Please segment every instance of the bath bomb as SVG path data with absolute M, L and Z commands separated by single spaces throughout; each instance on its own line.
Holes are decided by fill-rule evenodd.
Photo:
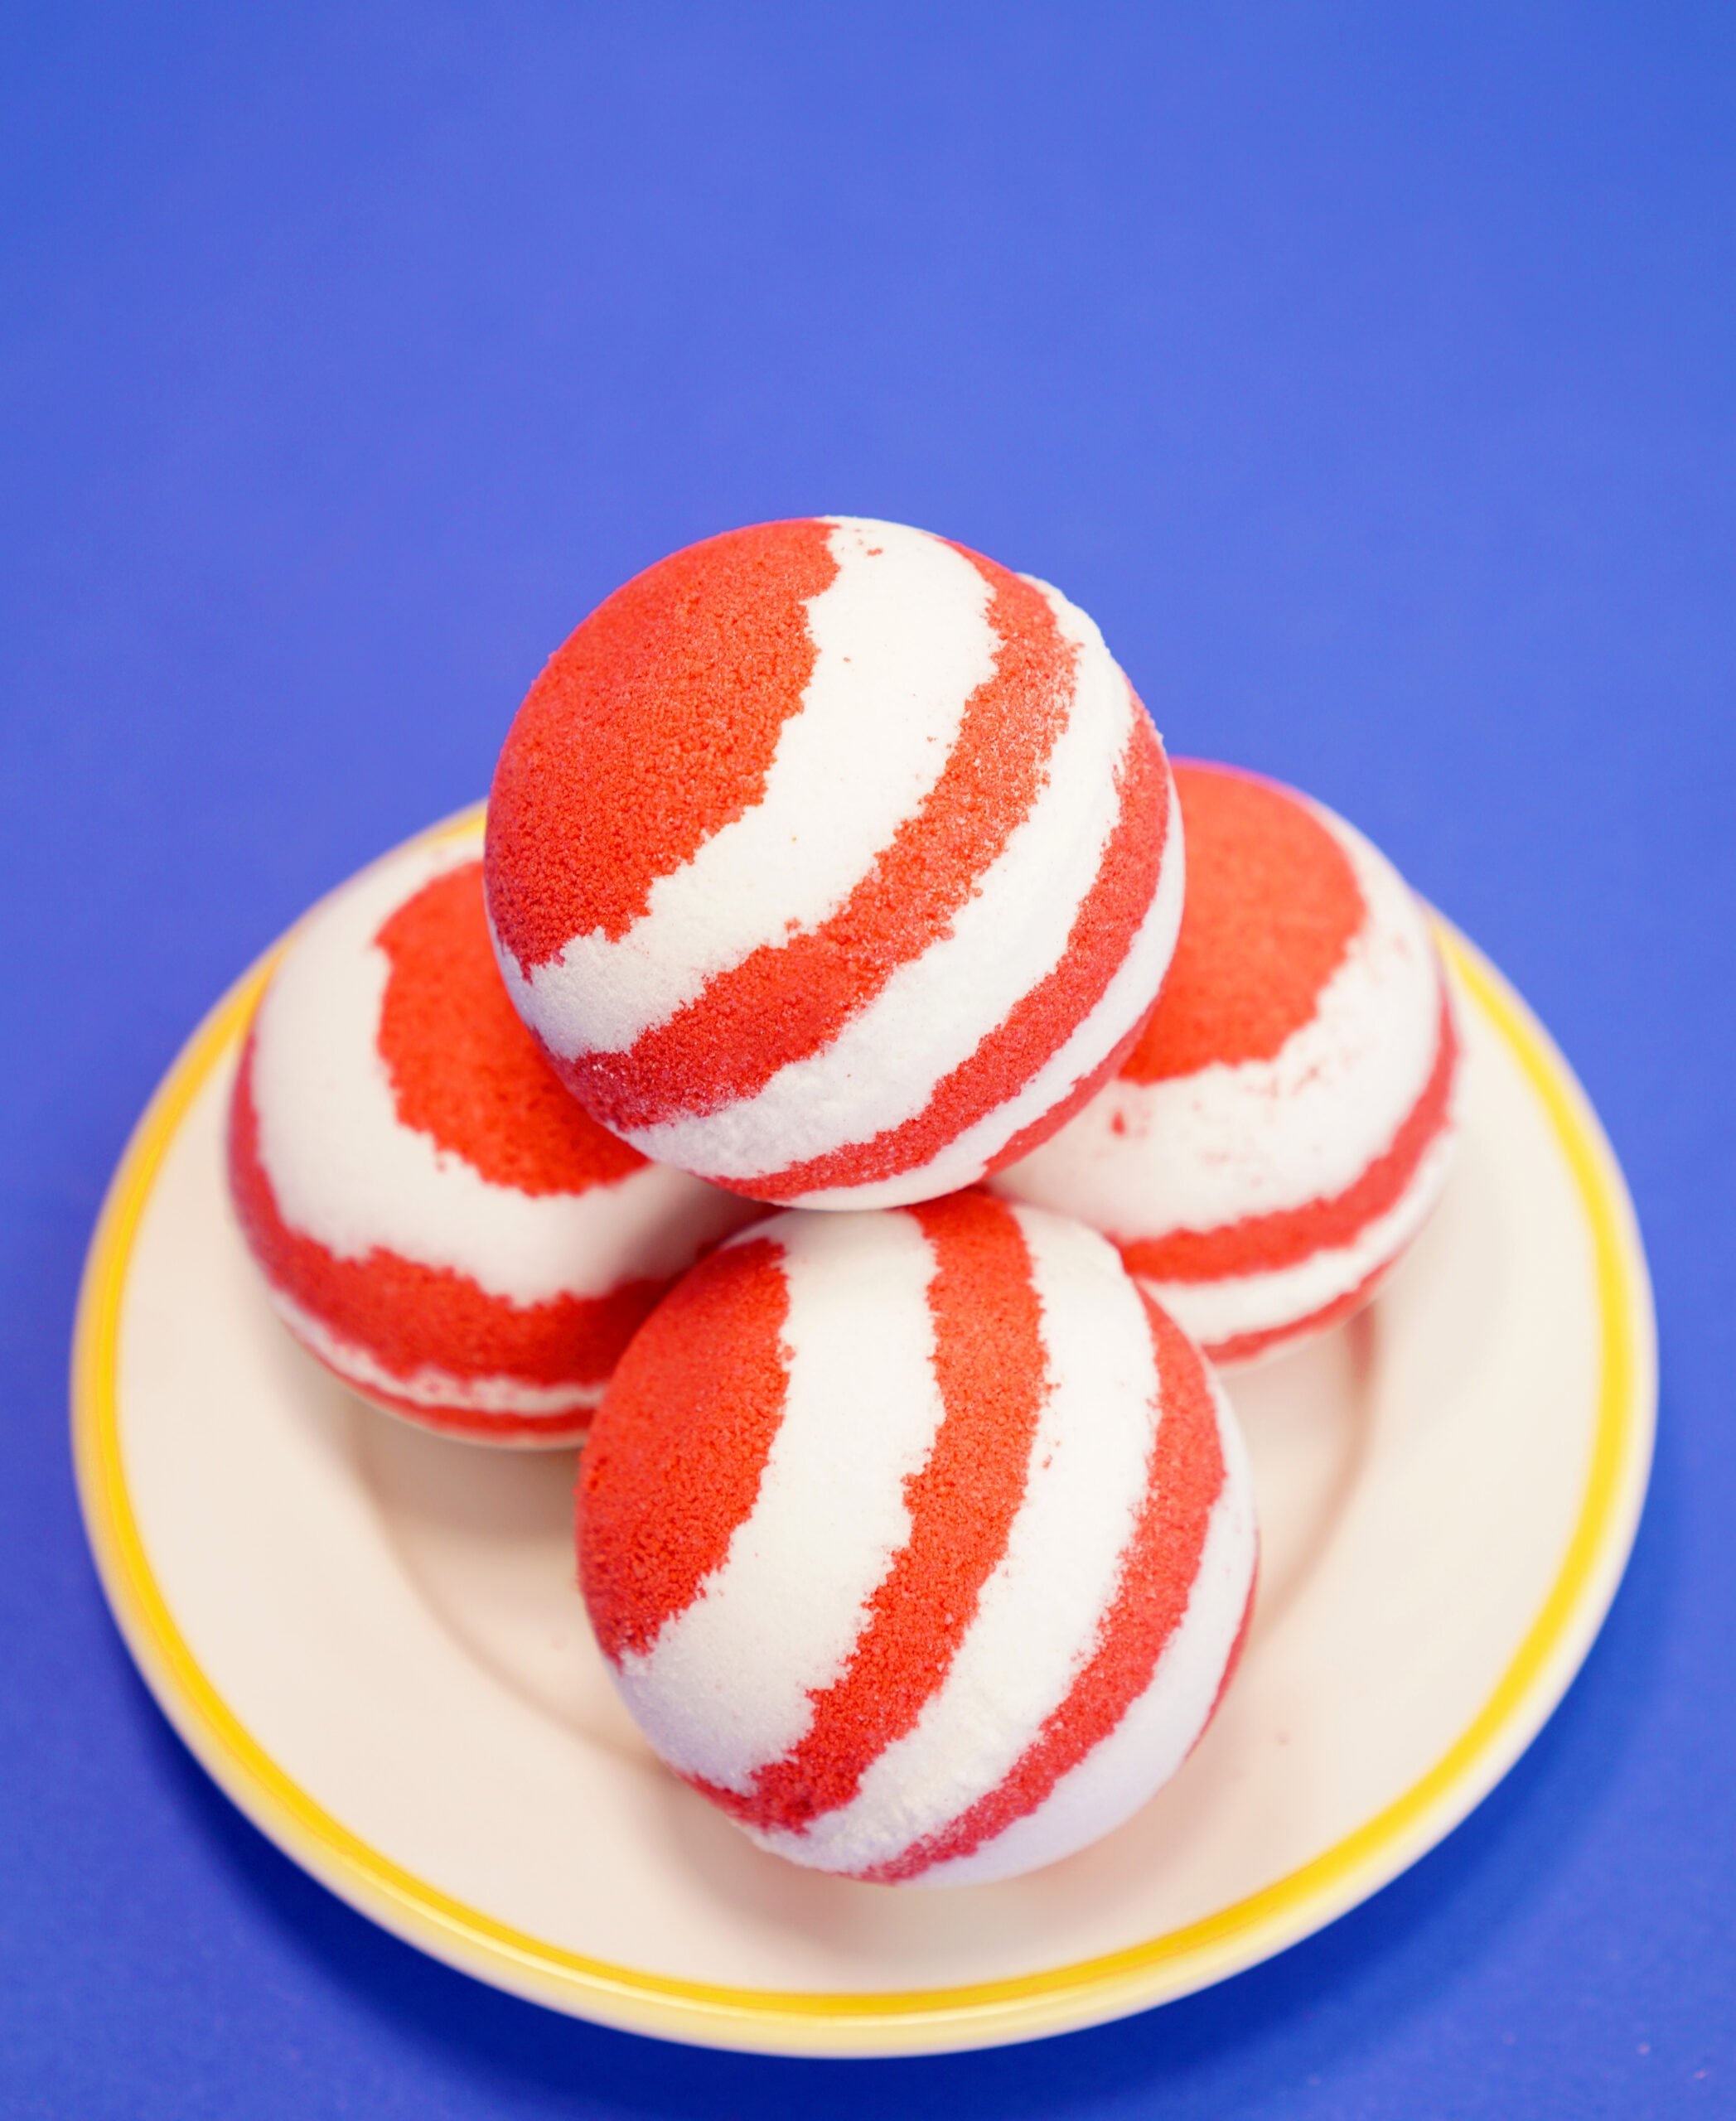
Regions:
M 1186 762 L 1175 773 L 1189 848 L 1188 897 L 1179 945 L 1163 997 L 1120 1073 L 1060 1133 L 995 1181 L 1008 1195 L 1075 1215 L 1113 1236 L 1140 1282 L 1219 1362 L 1248 1360 L 1341 1320 L 1367 1300 L 1425 1220 L 1442 1191 L 1453 1153 L 1459 1050 L 1450 992 L 1421 906 L 1389 862 L 1359 833 L 1324 807 L 1274 783 L 1226 768 Z
M 768 1849 L 811 1867 L 874 1882 L 967 1882 L 1008 1877 L 1057 1860 L 1119 1824 L 1177 1768 L 1206 1727 L 1237 1655 L 1251 1603 L 1257 1545 L 1248 1467 L 1235 1422 L 1208 1365 L 1164 1312 L 1141 1293 L 1108 1242 L 1077 1224 L 974 1191 L 901 1210 L 779 1215 L 733 1239 L 680 1283 L 635 1339 L 610 1384 L 580 1472 L 580 1577 L 597 1637 L 631 1713 L 661 1757 Z
M 486 882 L 498 954 L 513 998 L 559 1073 L 596 1118 L 644 1153 L 762 1200 L 818 1208 L 897 1205 L 962 1187 L 1044 1138 L 1112 1071 L 1156 995 L 1179 925 L 1183 867 L 1161 743 L 1094 624 L 1057 592 L 937 537 L 891 523 L 818 518 L 764 524 L 718 536 L 660 562 L 607 599 L 557 651 L 523 703 L 500 756 L 489 806 Z
M 230 1168 L 233 1200 L 275 1307 L 296 1336 L 350 1385 L 385 1408 L 457 1435 L 517 1445 L 568 1442 L 583 1433 L 617 1355 L 660 1295 L 703 1251 L 754 1212 L 737 1197 L 649 1162 L 591 1121 L 552 1075 L 505 996 L 486 934 L 477 827 L 389 855 L 323 901 L 296 931 L 260 1002 L 245 1044 L 230 1108 Z

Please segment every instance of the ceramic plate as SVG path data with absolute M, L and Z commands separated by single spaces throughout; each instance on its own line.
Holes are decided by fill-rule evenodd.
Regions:
M 88 1263 L 75 1346 L 74 1428 L 84 1511 L 108 1597 L 143 1674 L 181 1735 L 225 1791 L 290 1856 L 371 1918 L 453 1965 L 541 2003 L 644 2033 L 759 2051 L 870 2055 L 955 2049 L 1037 2036 L 1128 2013 L 1223 1979 L 1319 1929 L 1417 1860 L 1485 1795 L 1540 1728 L 1586 1653 L 1624 1567 L 1648 1471 L 1656 1392 L 1650 1289 L 1625 1186 L 1591 1109 L 1549 1039 L 1485 960 L 1443 929 L 1468 1032 L 1467 1128 L 1461 1164 L 1441 1210 L 1376 1305 L 1349 1326 L 1232 1384 L 1254 1458 L 1265 1541 L 1262 1581 L 1247 1655 L 1216 1723 L 1178 1777 L 1134 1819 L 1098 1846 L 1029 1878 L 944 1892 L 871 1887 L 807 1873 L 762 1853 L 652 1759 L 617 1703 L 576 1596 L 570 1544 L 571 1454 L 500 1454 L 418 1433 L 356 1401 L 292 1346 L 268 1310 L 226 1202 L 222 1128 L 239 1038 L 270 961 L 255 967 L 194 1034 L 141 1122 L 114 1181 Z

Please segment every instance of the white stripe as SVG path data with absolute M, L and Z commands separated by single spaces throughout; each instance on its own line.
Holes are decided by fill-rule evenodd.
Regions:
M 1289 1267 L 1198 1282 L 1163 1282 L 1140 1275 L 1142 1284 L 1197 1342 L 1209 1350 L 1248 1334 L 1269 1332 L 1306 1320 L 1355 1289 L 1404 1251 L 1430 1215 L 1445 1186 L 1457 1147 L 1457 1129 L 1450 1117 L 1429 1145 L 1404 1193 L 1388 1211 L 1363 1226 L 1347 1245 L 1318 1251 Z
M 684 866 L 653 882 L 646 911 L 617 940 L 599 930 L 568 942 L 559 957 L 525 974 L 505 949 L 500 961 L 520 1011 L 558 1055 L 620 1051 L 699 998 L 708 983 L 761 948 L 780 946 L 835 914 L 941 778 L 972 693 L 994 675 L 999 642 L 987 617 L 993 592 L 980 571 L 945 541 L 904 526 L 844 518 L 828 534 L 839 574 L 805 608 L 817 657 L 800 709 L 782 724 L 761 800 L 714 833 Z
M 789 1306 L 782 1336 L 788 1350 L 786 1402 L 752 1512 L 733 1533 L 725 1558 L 687 1607 L 665 1623 L 648 1651 L 624 1657 L 617 1674 L 631 1712 L 659 1753 L 678 1770 L 738 1792 L 803 1738 L 813 1719 L 813 1694 L 839 1677 L 867 1621 L 867 1604 L 911 1534 L 904 1485 L 927 1461 L 944 1414 L 933 1366 L 935 1331 L 927 1290 L 936 1268 L 932 1247 L 912 1216 L 777 1217 L 753 1233 L 781 1244 Z
M 1029 1249 L 1051 1382 L 1031 1453 L 1027 1486 L 1002 1558 L 982 1588 L 976 1612 L 943 1682 L 909 1732 L 887 1747 L 868 1769 L 854 1799 L 798 1834 L 750 1829 L 763 1845 L 825 1869 L 858 1872 L 887 1861 L 954 1820 L 1003 1780 L 1064 1698 L 1092 1650 L 1137 1519 L 1157 1418 L 1155 1358 L 1144 1307 L 1111 1247 L 1091 1232 L 1037 1210 L 1014 1210 Z
M 626 1135 L 648 1156 L 715 1176 L 748 1181 L 873 1138 L 925 1110 L 936 1088 L 1061 960 L 1080 906 L 1092 887 L 1119 810 L 1119 769 L 1139 707 L 1092 622 L 1053 591 L 1045 590 L 1062 633 L 1078 647 L 1073 697 L 1038 797 L 943 935 L 919 956 L 899 966 L 878 994 L 820 1052 L 781 1068 L 757 1093 L 707 1114 L 679 1117 Z
M 815 1191 L 790 1203 L 804 1208 L 886 1207 L 931 1198 L 975 1183 L 1015 1135 L 1063 1104 L 1081 1080 L 1092 1074 L 1148 1012 L 1173 955 L 1183 910 L 1185 864 L 1179 814 L 1172 788 L 1167 838 L 1155 892 L 1126 954 L 1095 1006 L 1061 1046 L 1019 1091 L 942 1147 L 926 1164 L 885 1181 Z
M 564 1295 L 599 1296 L 633 1278 L 665 1279 L 685 1269 L 704 1247 L 751 1215 L 751 1205 L 682 1172 L 647 1166 L 580 1193 L 528 1194 L 492 1181 L 428 1134 L 402 1124 L 377 1035 L 392 965 L 374 940 L 391 915 L 434 877 L 481 853 L 481 826 L 457 838 L 391 855 L 321 903 L 299 930 L 268 987 L 256 1017 L 253 1080 L 259 1159 L 283 1220 L 342 1259 L 360 1259 L 375 1249 L 466 1275 L 488 1293 L 524 1307 Z
M 1397 872 L 1361 834 L 1318 804 L 1309 806 L 1350 858 L 1367 910 L 1364 923 L 1320 993 L 1314 1014 L 1270 1060 L 1208 1065 L 1190 1075 L 1146 1085 L 1118 1077 L 1053 1138 L 997 1177 L 999 1190 L 1082 1219 L 1123 1239 L 1158 1237 L 1178 1230 L 1207 1230 L 1253 1215 L 1289 1209 L 1344 1191 L 1391 1141 L 1426 1086 L 1437 1052 L 1442 974 L 1419 904 Z
M 596 1407 L 605 1389 L 603 1383 L 539 1386 L 505 1375 L 462 1377 L 428 1364 L 404 1377 L 389 1370 L 365 1349 L 338 1336 L 273 1284 L 267 1283 L 267 1295 L 286 1326 L 313 1354 L 365 1397 L 380 1392 L 418 1406 L 491 1415 L 553 1418 Z
M 915 1881 L 926 1886 L 978 1883 L 1034 1870 L 1086 1847 L 1126 1820 L 1181 1766 L 1211 1714 L 1246 1606 L 1255 1571 L 1257 1543 L 1251 1476 L 1238 1424 L 1215 1378 L 1211 1384 L 1225 1462 L 1225 1482 L 1211 1514 L 1196 1577 L 1183 1616 L 1159 1655 L 1149 1684 L 1112 1731 L 1059 1780 L 1044 1802 L 972 1853 L 931 1867 Z

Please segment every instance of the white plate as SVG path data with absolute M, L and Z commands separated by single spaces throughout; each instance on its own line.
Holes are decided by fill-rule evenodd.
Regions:
M 88 1263 L 75 1350 L 74 1428 L 85 1517 L 109 1598 L 144 1676 L 187 1742 L 235 1801 L 293 1858 L 372 1918 L 444 1959 L 531 1999 L 645 2033 L 757 2051 L 855 2055 L 937 2051 L 1031 2037 L 1121 2015 L 1225 1978 L 1321 1927 L 1412 1863 L 1483 1796 L 1541 1726 L 1589 1648 L 1623 1568 L 1646 1486 L 1655 1409 L 1655 1342 L 1646 1268 L 1622 1179 L 1589 1105 L 1545 1036 L 1487 964 L 1443 930 L 1468 1032 L 1468 1123 L 1461 1167 L 1436 1218 L 1374 1310 L 1308 1349 L 1237 1380 L 1262 1509 L 1265 1567 L 1243 1667 L 1211 1732 L 1178 1777 L 1135 1819 L 1098 1847 L 1027 1879 L 939 1893 L 834 1881 L 765 1856 L 654 1762 L 617 1703 L 577 1599 L 568 1538 L 572 1457 L 504 1454 L 424 1436 L 364 1407 L 297 1350 L 270 1316 L 227 1206 L 221 1136 L 238 1037 L 267 967 L 255 967 L 192 1037 L 141 1123 L 115 1178 Z

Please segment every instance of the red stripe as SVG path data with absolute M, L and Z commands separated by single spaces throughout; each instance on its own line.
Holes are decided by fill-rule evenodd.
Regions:
M 1104 1086 L 1117 1075 L 1141 1035 L 1144 1019 L 1138 1020 L 1131 1026 L 1097 1070 L 1081 1080 L 1062 1103 L 1014 1135 L 994 1160 L 990 1170 L 1001 1172 L 1052 1136 L 1090 1101 Z
M 454 1437 L 505 1445 L 534 1442 L 548 1445 L 576 1444 L 584 1439 L 593 1409 L 586 1405 L 558 1414 L 532 1415 L 516 1413 L 482 1413 L 472 1408 L 427 1405 L 400 1397 L 371 1384 L 362 1385 L 346 1377 L 342 1381 L 371 1403 L 418 1424 Z
M 975 1615 L 982 1587 L 1001 1559 L 1025 1490 L 1031 1450 L 1048 1385 L 1040 1310 L 1024 1236 L 1011 1209 L 974 1191 L 912 1208 L 937 1257 L 928 1297 L 936 1331 L 935 1370 L 945 1413 L 926 1464 L 904 1485 L 912 1533 L 872 1599 L 850 1662 L 839 1679 L 815 1696 L 810 1731 L 786 1758 L 761 1771 L 746 1800 L 708 1786 L 708 1794 L 755 1824 L 795 1830 L 852 1800 L 870 1763 L 910 1729 L 944 1679 Z
M 1352 1289 L 1303 1318 L 1274 1327 L 1234 1336 L 1222 1341 L 1206 1345 L 1204 1350 L 1212 1360 L 1221 1364 L 1245 1361 L 1265 1352 L 1326 1330 L 1351 1317 L 1373 1297 L 1403 1251 L 1376 1266 Z
M 581 1193 L 642 1167 L 647 1160 L 590 1118 L 563 1087 L 514 1009 L 500 975 L 487 931 L 480 859 L 444 872 L 413 895 L 388 918 L 375 940 L 391 963 L 375 1041 L 391 1080 L 399 1120 L 462 1157 L 487 1180 L 532 1196 Z
M 429 1365 L 467 1379 L 499 1376 L 534 1385 L 602 1383 L 663 1290 L 660 1282 L 636 1279 L 596 1299 L 565 1296 L 524 1307 L 490 1294 L 467 1276 L 376 1249 L 358 1259 L 344 1259 L 284 1222 L 258 1152 L 258 1119 L 252 1092 L 254 1042 L 249 1036 L 230 1106 L 229 1158 L 231 1191 L 244 1234 L 268 1280 L 340 1340 L 366 1353 L 390 1374 L 405 1379 Z
M 1003 1023 L 984 1036 L 970 1057 L 942 1080 L 922 1113 L 871 1139 L 749 1181 L 718 1181 L 755 1198 L 783 1201 L 834 1187 L 863 1185 L 922 1168 L 971 1125 L 1013 1098 L 1053 1056 L 1098 1003 L 1124 960 L 1154 895 L 1168 836 L 1168 778 L 1162 750 L 1148 720 L 1136 703 L 1128 746 L 1119 771 L 1119 807 L 1095 879 L 1081 906 L 1058 965 L 1018 1001 Z M 997 1169 L 1054 1131 L 1063 1114 L 1107 1080 L 1118 1056 L 1112 1053 L 1070 1093 L 1068 1102 L 1021 1133 L 988 1163 Z
M 816 656 L 805 606 L 837 577 L 826 524 L 811 519 L 757 525 L 719 535 L 665 558 L 614 592 L 586 619 L 549 660 L 517 713 L 496 768 L 488 807 L 486 859 L 490 909 L 501 942 L 525 971 L 555 958 L 572 937 L 600 930 L 617 940 L 646 909 L 655 878 L 684 867 L 704 842 L 760 801 L 784 722 L 800 710 Z
M 1260 1536 L 1257 1525 L 1255 1529 L 1255 1558 L 1240 1621 L 1211 1703 L 1205 1720 L 1189 1748 L 1189 1756 L 1196 1750 L 1216 1718 L 1244 1655 L 1252 1625 L 1258 1589 L 1261 1554 Z
M 1100 1628 L 1097 1646 L 1037 1737 L 1003 1780 L 954 1822 L 862 1876 L 880 1882 L 910 1878 L 936 1864 L 967 1856 L 1042 1805 L 1062 1776 L 1114 1732 L 1129 1708 L 1148 1689 L 1162 1653 L 1186 1614 L 1197 1575 L 1212 1508 L 1224 1485 L 1225 1471 L 1216 1413 L 1204 1363 L 1197 1350 L 1158 1306 L 1144 1298 L 1158 1365 L 1160 1408 L 1144 1501 L 1124 1561 L 1119 1583 Z
M 1127 1266 L 1137 1275 L 1160 1282 L 1206 1282 L 1288 1267 L 1323 1250 L 1347 1245 L 1371 1222 L 1395 1205 L 1408 1188 L 1424 1155 L 1448 1123 L 1458 1051 L 1458 1035 L 1443 978 L 1436 1056 L 1424 1089 L 1390 1144 L 1345 1191 L 1290 1209 L 1245 1218 L 1206 1230 L 1177 1230 L 1159 1238 L 1117 1239 Z
M 563 1074 L 591 1111 L 617 1129 L 644 1128 L 681 1114 L 708 1111 L 757 1094 L 780 1069 L 820 1051 L 880 993 L 895 972 L 945 935 L 1040 793 L 1055 742 L 1067 722 L 1077 658 L 1042 593 L 994 563 L 965 551 L 994 591 L 988 618 L 999 641 L 993 674 L 971 694 L 942 773 L 919 809 L 905 822 L 838 912 L 812 930 L 762 949 L 712 980 L 694 1003 L 640 1038 L 626 1053 L 588 1054 L 563 1065 Z
M 1315 812 L 1290 791 L 1240 771 L 1177 761 L 1173 770 L 1187 848 L 1187 896 L 1175 955 L 1160 999 L 1123 1072 L 1130 1081 L 1151 1082 L 1189 1075 L 1211 1064 L 1271 1058 L 1315 1012 L 1318 998 L 1366 919 L 1366 909 L 1350 857 Z
M 704 1579 L 722 1564 L 736 1529 L 751 1514 L 785 1405 L 788 1351 L 781 1338 L 789 1303 L 781 1247 L 773 1238 L 754 1238 L 715 1253 L 679 1283 L 622 1356 L 598 1412 L 578 1479 L 578 1508 L 580 1580 L 599 1643 L 612 1660 L 648 1648 L 665 1621 L 690 1605 Z

